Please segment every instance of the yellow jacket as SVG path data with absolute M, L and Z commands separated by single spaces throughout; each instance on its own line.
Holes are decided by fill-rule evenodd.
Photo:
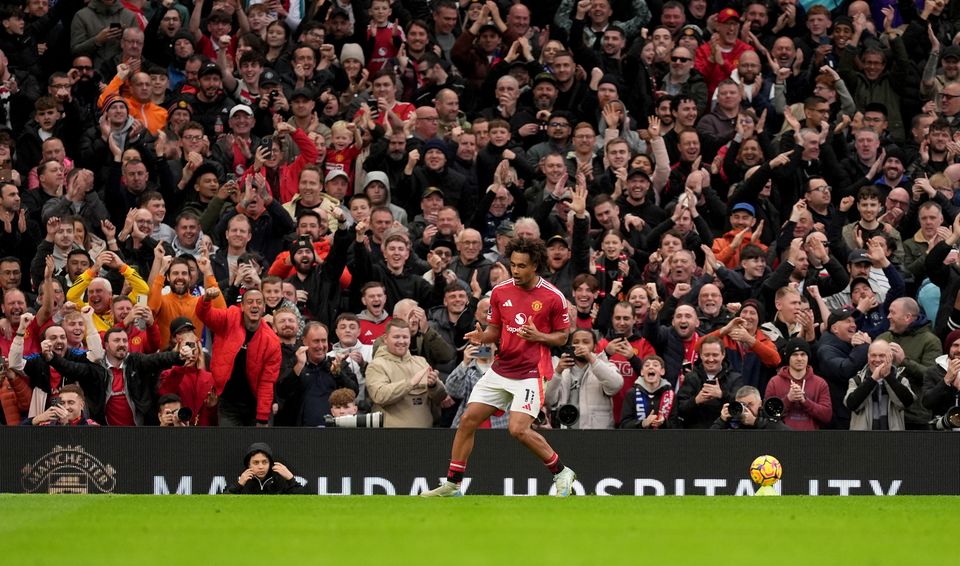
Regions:
M 147 284 L 132 266 L 125 264 L 118 271 L 130 285 L 131 291 L 128 296 L 135 305 L 139 295 L 148 295 L 149 289 Z M 67 300 L 73 302 L 80 308 L 86 306 L 83 296 L 87 288 L 95 276 L 91 269 L 87 269 L 77 278 L 66 294 Z M 103 333 L 114 325 L 111 309 L 102 315 L 93 312 L 93 319 L 98 331 Z

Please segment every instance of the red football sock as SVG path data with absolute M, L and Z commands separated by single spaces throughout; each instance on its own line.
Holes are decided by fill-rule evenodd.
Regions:
M 466 465 L 466 461 L 455 461 L 451 460 L 448 471 L 447 480 L 453 483 L 460 484 L 463 479 Z

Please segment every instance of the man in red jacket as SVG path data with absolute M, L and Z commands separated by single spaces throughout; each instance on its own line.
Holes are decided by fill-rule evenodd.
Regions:
M 243 294 L 241 304 L 224 309 L 213 309 L 211 303 L 219 294 L 219 290 L 214 287 L 206 289 L 203 301 L 197 301 L 196 315 L 214 334 L 211 368 L 219 400 L 218 422 L 220 426 L 266 426 L 270 415 L 274 386 L 281 366 L 281 347 L 279 339 L 269 325 L 261 323 L 266 306 L 263 295 L 259 290 L 252 289 Z
M 704 77 L 708 87 L 708 96 L 712 96 L 713 92 L 721 81 L 730 77 L 733 70 L 737 68 L 740 56 L 744 51 L 753 50 L 750 45 L 739 39 L 741 19 L 737 11 L 732 8 L 725 8 L 717 14 L 717 33 L 713 34 L 710 41 L 702 44 L 695 52 L 695 67 Z
M 818 430 L 831 421 L 833 414 L 832 404 L 828 385 L 824 379 L 814 374 L 809 362 L 810 358 L 810 348 L 805 340 L 798 338 L 791 338 L 784 347 L 783 358 L 787 363 L 767 385 L 765 398 L 778 397 L 784 402 L 785 409 L 782 418 L 783 423 L 793 430 Z

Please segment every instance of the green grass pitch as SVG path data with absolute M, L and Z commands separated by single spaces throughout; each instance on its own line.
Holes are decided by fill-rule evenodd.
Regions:
M 3 564 L 182 565 L 296 564 L 455 565 L 771 564 L 778 565 L 937 565 L 958 563 L 960 498 L 946 497 L 573 497 L 569 498 L 472 496 L 432 501 L 413 497 L 371 497 L 105 496 L 1 495 L 0 504 L 0 552 Z

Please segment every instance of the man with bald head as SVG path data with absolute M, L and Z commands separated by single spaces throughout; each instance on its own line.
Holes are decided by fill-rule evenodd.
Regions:
M 745 51 L 740 57 L 736 68 L 732 73 L 730 78 L 743 87 L 743 100 L 746 105 L 754 109 L 758 116 L 765 110 L 772 110 L 773 101 L 775 94 L 774 82 L 770 79 L 764 78 L 761 72 L 761 60 L 756 51 Z M 718 99 L 716 90 L 714 96 L 714 103 Z M 782 90 L 782 86 L 778 87 Z
M 732 318 L 731 314 L 724 305 L 724 298 L 719 287 L 711 283 L 707 283 L 700 288 L 698 296 L 697 311 L 699 322 L 699 331 L 704 334 L 707 334 L 726 325 Z
M 922 391 L 923 377 L 926 371 L 936 363 L 936 359 L 943 353 L 941 342 L 932 331 L 930 322 L 913 298 L 905 297 L 894 300 L 890 305 L 887 317 L 890 323 L 890 329 L 876 338 L 888 342 L 894 364 L 902 370 L 901 376 L 907 379 L 912 390 L 918 394 Z M 906 429 L 927 429 L 931 414 L 919 403 L 906 411 Z
M 3 291 L 2 306 L 2 313 L 9 323 L 13 332 L 16 333 L 21 332 L 20 326 L 21 316 L 27 311 L 26 295 L 18 289 L 7 289 Z M 4 357 L 8 357 L 13 338 L 8 339 L 0 335 L 0 349 Z
M 496 99 L 494 104 L 482 110 L 481 115 L 488 120 L 502 119 L 512 124 L 512 119 L 519 112 L 520 83 L 516 78 L 510 75 L 506 75 L 497 80 L 495 88 L 495 97 Z
M 100 276 L 102 267 L 107 267 L 118 271 L 131 288 L 129 295 L 130 300 L 136 305 L 138 296 L 149 294 L 149 287 L 135 269 L 125 263 L 115 254 L 105 250 L 98 255 L 93 266 L 83 272 L 75 281 L 66 294 L 67 300 L 76 304 L 80 308 L 88 304 L 94 309 L 93 320 L 98 331 L 104 332 L 115 325 L 111 308 L 114 295 L 113 287 L 109 280 Z M 83 298 L 86 293 L 86 302 Z
M 421 145 L 428 141 L 438 138 L 438 128 L 439 118 L 437 109 L 431 106 L 423 106 L 416 109 L 416 122 L 413 133 L 414 137 L 412 141 Z M 408 150 L 411 146 L 408 141 Z
M 529 8 L 523 4 L 518 2 L 513 4 L 507 12 L 506 21 L 507 28 L 504 34 L 504 43 L 509 44 L 522 37 L 531 38 L 534 33 L 530 25 L 530 19 L 531 13 Z
M 907 218 L 910 207 L 911 198 L 909 193 L 904 187 L 894 187 L 888 194 L 885 199 L 884 206 L 886 211 L 881 217 L 881 221 L 890 224 L 899 232 L 916 228 L 916 218 Z
M 434 101 L 434 106 L 439 120 L 438 125 L 439 135 L 444 138 L 449 136 L 454 128 L 459 126 L 464 129 L 470 124 L 466 121 L 466 116 L 460 109 L 460 99 L 456 92 L 451 89 L 446 88 L 439 91 Z
M 869 345 L 866 365 L 855 375 L 849 379 L 844 405 L 851 413 L 850 430 L 906 430 L 905 409 L 913 405 L 915 394 L 911 389 L 909 382 L 903 374 L 903 369 L 896 364 L 893 344 L 879 338 Z

